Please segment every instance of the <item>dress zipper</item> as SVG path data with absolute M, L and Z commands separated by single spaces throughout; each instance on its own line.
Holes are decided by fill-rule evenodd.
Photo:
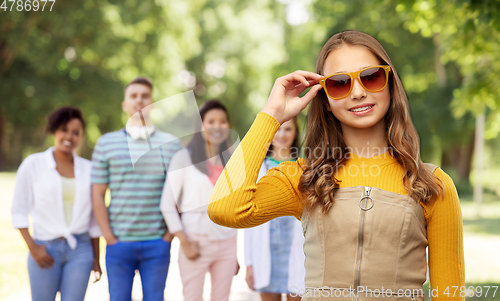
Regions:
M 358 300 L 358 289 L 360 282 L 360 272 L 361 258 L 362 252 L 363 234 L 364 222 L 364 218 L 366 211 L 366 210 L 362 208 L 366 208 L 367 203 L 368 199 L 371 199 L 370 195 L 371 189 L 371 187 L 365 186 L 365 192 L 362 196 L 359 202 L 361 209 L 362 207 L 361 214 L 362 212 L 360 229 L 358 239 L 359 237 L 359 255 L 357 268 L 356 285 L 356 300 Z M 363 203 L 363 206 L 361 207 L 361 203 Z M 373 205 L 373 200 L 372 203 Z

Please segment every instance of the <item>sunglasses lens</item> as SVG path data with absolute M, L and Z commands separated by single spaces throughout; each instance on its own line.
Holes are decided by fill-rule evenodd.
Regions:
M 348 95 L 349 92 L 351 87 L 351 79 L 349 75 L 343 74 L 339 74 L 328 78 L 326 81 L 326 88 L 329 95 L 333 98 L 342 98 Z
M 363 71 L 360 75 L 360 78 L 363 85 L 367 90 L 375 91 L 379 91 L 383 89 L 386 84 L 386 74 L 384 69 L 380 67 L 375 67 Z

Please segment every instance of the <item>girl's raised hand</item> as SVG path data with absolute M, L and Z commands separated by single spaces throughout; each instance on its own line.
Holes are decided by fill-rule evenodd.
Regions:
M 300 113 L 316 95 L 318 91 L 322 88 L 318 82 L 322 76 L 312 72 L 298 70 L 277 79 L 273 87 L 268 100 L 262 112 L 263 112 L 272 116 L 281 124 L 291 119 Z M 300 93 L 310 87 L 312 87 L 303 97 L 299 97 Z

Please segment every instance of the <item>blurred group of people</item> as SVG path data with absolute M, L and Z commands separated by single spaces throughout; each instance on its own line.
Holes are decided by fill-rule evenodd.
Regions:
M 122 108 L 130 118 L 125 128 L 101 136 L 94 148 L 91 162 L 78 156 L 76 151 L 83 140 L 86 124 L 82 112 L 76 107 L 61 107 L 49 115 L 46 132 L 54 136 L 54 146 L 43 152 L 29 155 L 18 168 L 12 211 L 13 224 L 21 233 L 29 249 L 28 270 L 33 301 L 53 301 L 59 291 L 62 301 L 84 300 L 91 272 L 95 274 L 95 281 L 99 281 L 102 273 L 99 258 L 99 236 L 106 240 L 106 271 L 109 284 L 110 301 L 131 300 L 132 286 L 136 271 L 140 273 L 144 301 L 163 300 L 170 259 L 171 243 L 175 236 L 180 240 L 179 265 L 185 301 L 201 301 L 206 273 L 211 273 L 211 301 L 228 301 L 232 280 L 240 269 L 236 254 L 236 240 L 237 230 L 220 226 L 212 222 L 207 215 L 209 197 L 234 147 L 230 137 L 230 117 L 224 105 L 215 99 L 205 102 L 199 110 L 201 120 L 195 126 L 191 140 L 184 147 L 175 136 L 155 128 L 149 120 L 149 109 L 152 104 L 153 83 L 145 77 L 137 77 L 126 86 Z M 304 287 L 304 263 L 302 226 L 296 218 L 290 216 L 278 218 L 255 228 L 245 230 L 245 250 L 246 280 L 250 289 L 258 291 L 263 300 L 281 300 L 282 294 L 288 294 L 288 300 L 299 300 L 292 288 L 298 290 Z M 260 172 L 261 176 L 284 161 L 295 161 L 298 156 L 299 129 L 296 118 L 284 123 L 274 137 Z M 149 153 L 153 146 L 160 146 L 164 172 L 140 173 L 134 165 L 140 159 L 155 168 L 157 164 Z M 110 193 L 109 205 L 105 200 L 108 189 Z M 30 234 L 30 214 L 33 222 Z

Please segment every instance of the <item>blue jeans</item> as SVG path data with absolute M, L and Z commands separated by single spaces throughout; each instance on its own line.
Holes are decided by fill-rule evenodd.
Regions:
M 279 293 L 284 293 L 289 294 L 290 290 L 288 286 L 289 271 L 288 271 L 291 248 L 293 238 L 294 216 L 281 216 L 270 221 L 270 240 L 271 270 L 270 281 L 268 286 L 256 290 L 260 292 Z
M 28 270 L 31 289 L 32 301 L 54 301 L 58 291 L 61 291 L 61 301 L 83 301 L 86 292 L 90 274 L 93 264 L 93 250 L 89 236 L 87 233 L 74 236 L 77 238 L 77 246 L 74 250 L 70 248 L 66 240 L 62 238 L 46 241 L 35 240 L 36 243 L 45 245 L 48 253 L 54 260 L 55 266 L 47 269 L 40 268 L 31 255 L 28 256 Z
M 106 265 L 109 285 L 110 301 L 130 301 L 135 270 L 139 270 L 143 291 L 143 301 L 163 301 L 166 281 L 170 260 L 170 250 L 171 244 L 161 238 L 155 240 L 130 242 L 120 241 L 115 244 L 106 246 Z

